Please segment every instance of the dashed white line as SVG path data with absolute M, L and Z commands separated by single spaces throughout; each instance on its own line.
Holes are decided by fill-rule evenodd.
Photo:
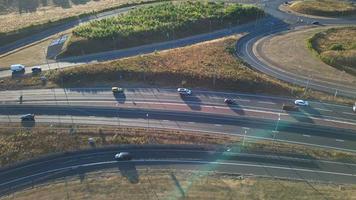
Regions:
M 353 113 L 345 112 L 341 112 L 344 114 L 352 115 L 356 115 Z
M 242 127 L 242 129 L 250 130 L 249 129 L 251 128 L 246 127 Z
M 223 126 L 220 124 L 214 124 L 215 126 L 219 127 Z
M 314 108 L 314 109 L 327 112 L 332 112 L 332 110 L 325 109 L 321 108 Z
M 195 124 L 195 122 L 187 122 L 190 124 Z
M 165 122 L 169 122 L 169 120 L 161 120 Z
M 265 101 L 258 101 L 258 103 L 267 104 L 275 105 L 277 103 Z
M 304 134 L 302 135 L 305 137 L 312 137 L 310 135 Z
M 250 102 L 250 100 L 246 99 L 237 99 L 237 101 L 248 102 Z
M 337 142 L 344 142 L 344 140 L 340 139 L 336 139 Z

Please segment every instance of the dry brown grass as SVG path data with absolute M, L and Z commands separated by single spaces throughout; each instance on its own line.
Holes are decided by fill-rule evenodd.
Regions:
M 269 141 L 249 139 L 245 139 L 245 146 L 241 146 L 242 138 L 237 136 L 221 134 L 211 134 L 195 131 L 181 131 L 177 130 L 130 127 L 120 126 L 122 127 L 108 126 L 78 125 L 74 134 L 70 134 L 70 125 L 55 125 L 51 127 L 47 125 L 38 125 L 31 129 L 21 129 L 17 126 L 9 126 L 6 124 L 1 124 L 0 135 L 0 166 L 8 165 L 18 161 L 33 158 L 38 156 L 56 152 L 73 151 L 81 149 L 91 148 L 88 144 L 88 138 L 93 138 L 97 147 L 115 144 L 198 144 L 221 145 L 228 145 L 232 152 L 270 153 L 268 154 L 303 156 L 311 158 L 337 161 L 352 162 L 356 162 L 356 153 L 312 147 L 301 145 L 278 142 L 273 143 Z
M 48 85 L 42 85 L 39 76 L 33 77 L 30 75 L 20 79 L 3 78 L 0 82 L 0 89 L 50 88 L 57 87 L 63 87 L 62 82 L 63 77 L 64 87 L 95 87 L 100 85 L 110 86 L 114 84 L 127 83 L 131 85 L 135 84 L 139 84 L 169 87 L 185 86 L 197 88 L 219 89 L 252 93 L 258 93 L 278 95 L 296 98 L 297 97 L 321 100 L 328 102 L 335 102 L 345 104 L 354 104 L 353 100 L 344 98 L 334 97 L 321 92 L 308 91 L 305 97 L 303 88 L 288 84 L 252 70 L 249 68 L 232 54 L 235 43 L 241 36 L 238 35 L 201 43 L 195 45 L 138 56 L 112 61 L 73 67 L 58 71 L 47 72 L 46 75 L 49 79 Z M 216 74 L 216 82 L 215 87 L 213 84 L 214 74 Z M 121 74 L 122 80 L 117 79 Z
M 252 199 L 275 200 L 298 200 L 302 199 L 325 200 L 323 199 L 336 200 L 353 199 L 356 194 L 356 185 L 348 185 L 326 184 L 301 181 L 292 181 L 268 178 L 247 177 L 240 179 L 235 175 L 218 174 L 194 171 L 174 170 L 142 170 L 138 171 L 138 176 L 139 182 L 135 184 L 130 183 L 119 171 L 106 171 L 86 174 L 84 179 L 81 182 L 78 177 L 72 177 L 65 181 L 58 181 L 51 184 L 40 186 L 36 188 L 18 192 L 11 196 L 2 198 L 4 200 L 26 200 L 35 199 L 39 200 L 50 199 L 61 199 L 65 198 L 74 200 L 87 199 L 103 199 L 108 200 L 115 199 L 125 199 L 140 200 L 145 199 L 149 200 L 154 199 L 231 199 L 248 200 Z
M 290 8 L 294 11 L 305 14 L 313 15 L 326 16 L 333 16 L 337 17 L 353 15 L 356 14 L 356 5 L 350 1 L 346 0 L 300 0 L 293 2 L 290 6 Z
M 275 36 L 262 40 L 255 48 L 262 50 L 257 52 L 262 58 L 262 59 L 280 69 L 298 75 L 328 82 L 338 83 L 343 85 L 354 86 L 356 87 L 356 77 L 349 74 L 342 73 L 341 71 L 323 62 L 316 56 L 311 53 L 308 47 L 307 40 L 316 33 L 326 30 L 328 28 L 313 28 L 309 29 L 304 29 Z
M 108 8 L 113 7 L 124 4 L 130 2 L 138 2 L 141 0 L 104 0 L 96 1 L 92 0 L 85 4 L 73 5 L 69 8 L 65 8 L 53 6 L 40 7 L 36 12 L 24 13 L 21 14 L 17 12 L 14 12 L 3 15 L 0 15 L 0 32 L 7 32 L 15 30 L 32 25 L 41 24 L 46 23 L 50 21 L 54 21 L 65 18 L 79 15 L 84 13 L 88 13 L 94 11 L 99 11 Z
M 310 47 L 314 49 L 318 53 L 320 57 L 324 62 L 341 70 L 344 70 L 352 75 L 356 76 L 356 27 L 344 27 L 340 28 L 333 28 L 329 29 L 319 32 L 309 39 L 309 43 Z

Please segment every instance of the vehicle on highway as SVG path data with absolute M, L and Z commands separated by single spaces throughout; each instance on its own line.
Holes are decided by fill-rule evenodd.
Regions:
M 25 71 L 25 66 L 20 64 L 14 64 L 10 66 L 10 70 L 14 73 L 15 72 L 21 72 Z
M 191 95 L 192 93 L 193 92 L 189 89 L 185 88 L 178 88 L 177 90 L 180 95 Z
M 353 112 L 356 112 L 356 102 L 355 105 L 353 107 Z
M 316 21 L 313 21 L 312 24 L 315 25 L 320 25 L 320 22 Z
M 289 105 L 283 104 L 282 106 L 282 110 L 289 111 L 299 111 L 299 108 L 297 106 L 293 105 Z
M 224 101 L 224 103 L 229 104 L 235 104 L 235 101 L 234 100 L 229 98 L 225 98 Z
M 119 87 L 112 87 L 112 92 L 115 93 L 120 93 L 124 92 L 124 89 Z
M 41 73 L 42 71 L 41 67 L 39 66 L 34 66 L 36 67 L 32 67 L 31 70 L 33 74 Z
M 20 117 L 21 121 L 35 121 L 35 115 L 33 114 L 26 114 L 24 115 L 23 115 Z
M 308 101 L 300 100 L 295 100 L 294 104 L 300 106 L 308 106 L 309 104 L 309 102 Z
M 122 152 L 115 154 L 114 159 L 118 161 L 125 161 L 132 160 L 132 155 L 128 152 Z

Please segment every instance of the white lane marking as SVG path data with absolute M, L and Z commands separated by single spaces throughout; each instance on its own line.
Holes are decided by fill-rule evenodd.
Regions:
M 190 124 L 195 124 L 195 122 L 187 122 Z
M 314 108 L 314 109 L 327 112 L 332 112 L 332 110 L 325 109 L 319 108 Z
M 246 127 L 242 127 L 242 129 L 250 130 L 249 129 L 251 128 Z
M 249 167 L 268 168 L 274 169 L 291 170 L 296 171 L 309 172 L 325 174 L 339 175 L 344 176 L 356 177 L 356 174 L 352 174 L 339 172 L 324 171 L 320 170 L 305 169 L 301 168 L 285 167 L 279 166 L 265 165 L 251 164 L 241 163 L 223 162 L 219 162 L 215 161 L 211 162 L 207 161 L 183 160 L 161 160 L 154 159 L 150 160 L 138 160 L 128 161 L 131 162 L 139 162 L 143 163 L 148 162 L 152 162 L 183 163 L 187 163 L 208 164 L 222 165 L 241 166 Z M 68 170 L 72 170 L 76 169 L 80 167 L 87 167 L 101 165 L 117 163 L 117 161 L 105 161 L 103 162 L 89 163 L 87 164 L 77 165 L 66 167 L 50 170 L 27 176 L 19 178 L 3 183 L 0 184 L 0 185 L 4 185 L 29 178 L 45 174 L 58 172 Z
M 336 139 L 337 142 L 344 142 L 344 140 L 340 139 Z
M 302 135 L 305 137 L 312 137 L 310 135 L 304 134 Z
M 161 120 L 165 122 L 169 122 L 169 120 Z
M 342 111 L 343 114 L 354 115 L 355 115 L 355 113 L 343 112 Z
M 265 101 L 258 101 L 258 103 L 267 104 L 275 105 L 277 103 Z
M 238 101 L 246 102 L 250 102 L 252 100 L 244 99 L 235 99 Z
M 215 126 L 219 127 L 223 126 L 220 124 L 214 124 Z

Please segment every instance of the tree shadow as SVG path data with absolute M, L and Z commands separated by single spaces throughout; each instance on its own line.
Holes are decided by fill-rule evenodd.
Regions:
M 114 96 L 116 101 L 120 104 L 124 104 L 126 100 L 126 96 L 124 92 L 120 92 L 122 93 L 113 93 L 113 97 Z
M 188 96 L 184 95 L 180 95 L 181 98 L 191 110 L 199 110 L 197 111 L 201 110 L 201 100 L 197 97 L 193 95 Z
M 25 76 L 25 70 L 21 70 L 23 71 L 16 72 L 12 72 L 12 77 L 11 75 L 12 79 L 19 79 Z
M 138 172 L 134 163 L 130 161 L 126 162 L 120 162 L 119 160 L 118 164 L 118 168 L 122 176 L 127 178 L 129 182 L 133 184 L 137 184 L 139 181 L 139 176 Z

